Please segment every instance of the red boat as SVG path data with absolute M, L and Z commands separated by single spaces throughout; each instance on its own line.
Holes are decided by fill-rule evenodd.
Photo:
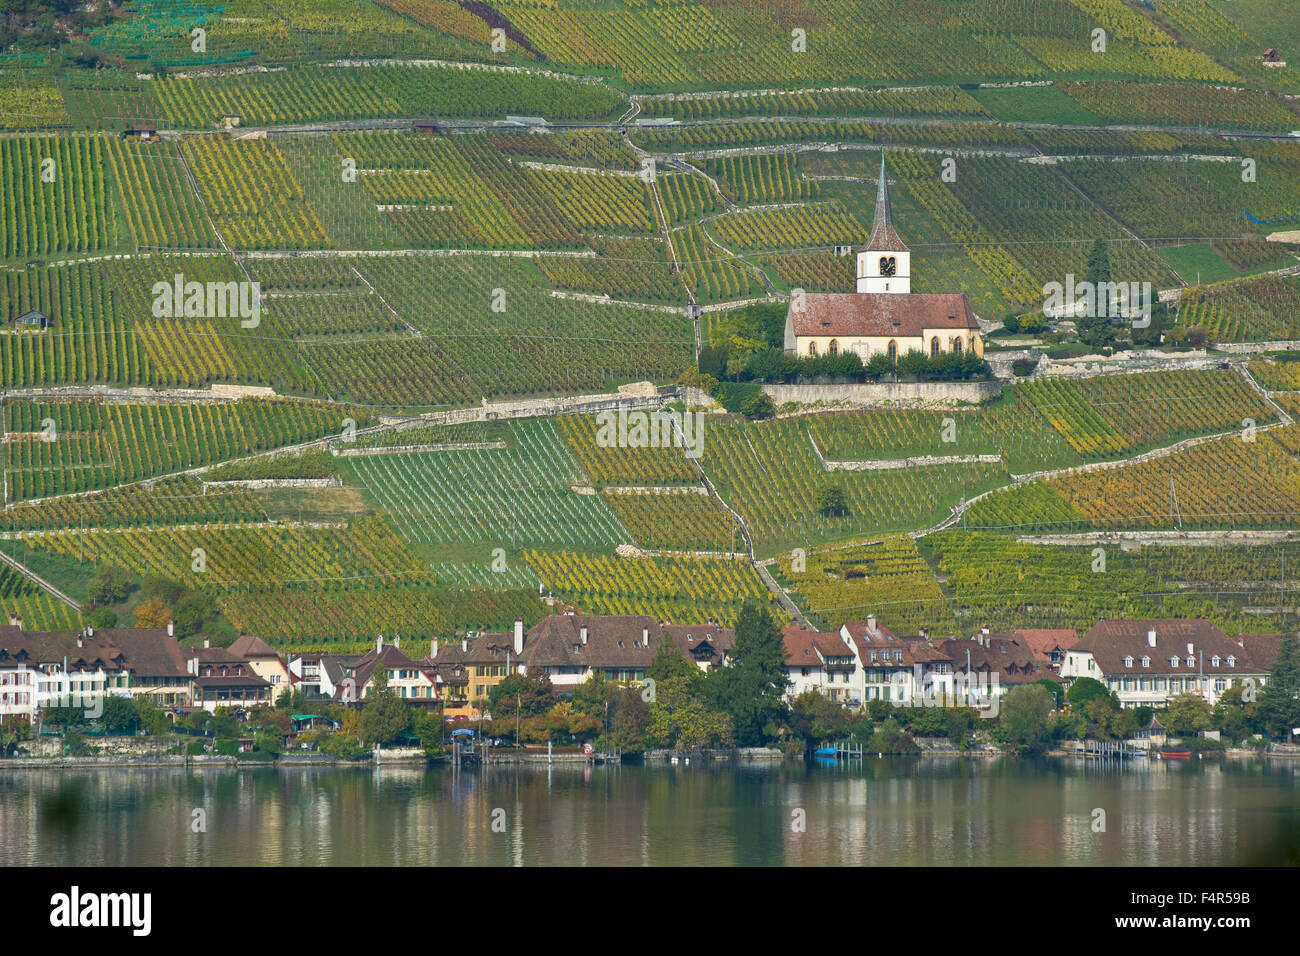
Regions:
M 1159 751 L 1161 757 L 1165 759 L 1180 759 L 1185 760 L 1190 759 L 1190 750 L 1164 750 Z

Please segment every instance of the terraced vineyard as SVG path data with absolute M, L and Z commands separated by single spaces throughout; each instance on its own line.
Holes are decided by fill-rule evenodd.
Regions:
M 843 621 L 862 620 L 873 613 L 898 634 L 915 634 L 922 626 L 940 634 L 953 627 L 954 619 L 949 603 L 916 546 L 907 537 L 892 537 L 849 547 L 837 547 L 799 555 L 785 554 L 778 556 L 779 579 L 793 591 L 796 602 L 805 613 L 813 615 L 823 628 L 836 629 Z M 797 559 L 803 570 L 796 570 Z
M 733 624 L 745 599 L 765 599 L 766 593 L 756 573 L 746 561 L 698 557 L 626 558 L 565 552 L 553 553 L 527 552 L 527 561 L 549 592 L 589 614 L 650 614 L 662 621 L 686 623 L 715 618 L 725 625 Z
M 793 0 L 777 7 L 695 0 L 273 0 L 133 0 L 120 12 L 87 8 L 52 29 L 85 33 L 55 52 L 10 15 L 0 73 L 0 371 L 5 546 L 70 587 L 107 561 L 207 589 L 232 627 L 285 646 L 356 650 L 380 632 L 424 640 L 537 619 L 554 608 L 731 621 L 746 596 L 775 601 L 750 562 L 762 559 L 819 627 L 875 612 L 897 631 L 1074 622 L 1121 614 L 1200 615 L 1237 626 L 1276 627 L 1275 566 L 1240 549 L 1151 549 L 1113 554 L 1108 573 L 1088 569 L 1090 549 L 1017 543 L 1018 534 L 1296 527 L 1300 425 L 1278 426 L 1277 406 L 1300 419 L 1300 370 L 1267 353 L 1196 360 L 1197 369 L 1130 371 L 1186 361 L 1185 346 L 1300 341 L 1300 145 L 1297 71 L 1267 66 L 1265 48 L 1290 56 L 1300 33 L 1258 0 L 987 0 L 938 4 Z M 705 413 L 701 456 L 601 437 L 598 421 L 563 400 L 747 376 L 784 343 L 778 309 L 766 311 L 794 290 L 848 291 L 874 217 L 883 148 L 897 233 L 910 249 L 914 292 L 965 292 L 1004 390 L 993 402 L 966 406 L 967 391 L 879 377 L 879 407 L 788 403 L 769 421 Z M 1055 319 L 1035 330 L 1049 285 L 1099 269 L 1099 247 L 1112 281 L 1151 281 L 1171 310 L 1150 336 Z M 168 315 L 155 289 L 180 283 L 259 285 L 255 326 L 202 304 Z M 0 570 L 0 606 L 42 626 L 76 626 L 77 612 Z M 1111 347 L 1103 375 L 1061 366 Z M 805 368 L 796 387 L 840 383 Z
M 512 442 L 508 448 L 366 456 L 349 461 L 358 479 L 388 512 L 395 527 L 415 541 L 435 544 L 472 543 L 480 548 L 479 562 L 492 561 L 494 549 L 513 550 L 522 547 L 579 547 L 604 551 L 629 541 L 629 535 L 599 495 L 575 493 L 572 486 L 584 486 L 587 480 L 551 421 L 543 419 L 512 424 Z

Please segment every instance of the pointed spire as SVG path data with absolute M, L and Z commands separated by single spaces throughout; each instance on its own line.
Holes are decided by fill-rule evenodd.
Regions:
M 902 242 L 894 228 L 889 200 L 885 158 L 885 152 L 882 148 L 877 195 L 872 228 L 866 247 L 867 251 L 906 251 L 907 247 Z

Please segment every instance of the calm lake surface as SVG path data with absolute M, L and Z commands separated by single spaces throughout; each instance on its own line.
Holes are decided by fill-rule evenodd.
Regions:
M 1221 760 L 1103 764 L 1070 758 L 1036 760 L 933 758 L 870 759 L 826 765 L 789 764 L 753 769 L 709 767 L 494 767 L 484 771 L 408 768 L 12 770 L 0 766 L 0 865 L 261 865 L 967 865 L 1255 865 L 1294 861 L 1300 849 L 1300 760 Z M 196 809 L 206 813 L 206 832 L 192 832 Z M 1105 833 L 1092 830 L 1096 808 L 1105 810 Z

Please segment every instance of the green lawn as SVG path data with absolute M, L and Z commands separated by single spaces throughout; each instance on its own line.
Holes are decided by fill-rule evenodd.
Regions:
M 1053 86 L 1016 87 L 969 90 L 970 95 L 997 118 L 1005 122 L 1058 123 L 1081 125 L 1096 124 L 1101 122 L 1097 116 L 1087 110 L 1057 87 Z
M 1207 243 L 1192 243 L 1185 245 L 1160 247 L 1156 250 L 1157 254 L 1177 272 L 1185 282 L 1192 284 L 1214 282 L 1234 278 L 1240 274 L 1235 268 L 1228 263 Z

